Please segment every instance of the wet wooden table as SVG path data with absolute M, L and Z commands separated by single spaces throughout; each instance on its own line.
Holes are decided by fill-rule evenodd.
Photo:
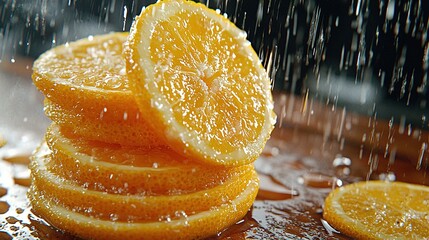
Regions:
M 255 163 L 260 176 L 261 186 L 257 199 L 245 218 L 212 238 L 217 239 L 349 239 L 329 226 L 322 217 L 324 199 L 332 189 L 357 181 L 369 179 L 383 179 L 410 182 L 429 185 L 427 149 L 422 148 L 428 140 L 427 133 L 416 129 L 401 129 L 401 126 L 391 126 L 385 121 L 360 116 L 307 98 L 276 93 L 275 98 L 278 121 L 276 128 L 263 153 Z M 74 237 L 55 229 L 42 219 L 33 214 L 25 194 L 29 185 L 28 157 L 40 141 L 49 122 L 43 113 L 42 97 L 31 83 L 30 74 L 31 62 L 20 61 L 22 65 L 4 64 L 0 67 L 0 162 L 0 239 L 74 239 Z

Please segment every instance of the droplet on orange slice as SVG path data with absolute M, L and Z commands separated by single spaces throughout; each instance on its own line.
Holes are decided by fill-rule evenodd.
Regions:
M 159 221 L 143 222 L 110 221 L 84 215 L 73 211 L 63 207 L 54 202 L 52 198 L 46 197 L 41 193 L 30 188 L 28 195 L 33 209 L 36 213 L 54 226 L 80 237 L 87 239 L 202 239 L 217 234 L 218 232 L 240 220 L 245 215 L 252 204 L 256 196 L 258 187 L 258 181 L 255 177 L 237 197 L 227 204 L 220 205 L 209 210 L 201 212 L 188 216 L 184 215 L 180 218 L 172 220 L 166 216 L 162 217 Z
M 234 176 L 230 178 L 223 183 L 212 187 L 191 193 L 183 193 L 179 192 L 169 195 L 151 195 L 154 193 L 148 192 L 135 195 L 133 194 L 111 194 L 100 191 L 96 191 L 76 185 L 73 182 L 56 175 L 52 168 L 50 171 L 47 166 L 52 159 L 51 155 L 43 149 L 39 149 L 35 154 L 30 166 L 32 173 L 32 180 L 33 190 L 55 200 L 58 204 L 76 212 L 106 220 L 111 219 L 111 215 L 115 217 L 113 221 L 145 222 L 156 221 L 164 216 L 168 216 L 172 219 L 177 218 L 176 211 L 189 215 L 209 210 L 214 207 L 217 207 L 223 204 L 228 204 L 241 194 L 250 182 L 254 181 L 257 176 L 253 169 Z M 127 183 L 131 185 L 134 183 Z
M 271 133 L 275 120 L 271 92 L 270 81 L 257 55 L 246 38 L 246 34 L 225 17 L 201 4 L 188 1 L 160 1 L 145 9 L 133 24 L 125 51 L 127 72 L 131 87 L 141 111 L 151 118 L 149 122 L 159 136 L 164 136 L 173 149 L 195 159 L 213 164 L 230 165 L 248 164 L 258 157 Z
M 101 113 L 95 112 L 84 112 L 74 109 L 68 109 L 45 98 L 44 105 L 44 111 L 47 117 L 60 126 L 65 135 L 70 136 L 78 136 L 88 140 L 101 141 L 108 143 L 119 144 L 126 146 L 134 146 L 143 147 L 148 149 L 165 145 L 160 138 L 156 136 L 154 132 L 151 128 L 139 115 L 133 116 L 128 115 L 128 112 L 110 114 L 110 117 L 103 115 L 106 114 L 103 109 Z
M 342 233 L 358 239 L 426 239 L 429 235 L 429 187 L 421 185 L 399 182 L 375 181 L 369 181 L 365 182 L 360 182 L 344 186 L 333 190 L 328 196 L 325 201 L 323 217 L 331 225 Z
M 32 76 L 34 84 L 45 96 L 48 101 L 46 110 L 49 117 L 71 131 L 90 138 L 96 138 L 108 142 L 119 143 L 124 145 L 157 146 L 163 144 L 141 115 L 133 94 L 130 90 L 125 68 L 125 61 L 122 54 L 123 46 L 129 33 L 111 33 L 87 38 L 55 47 L 41 55 L 34 63 Z M 121 130 L 120 125 L 129 126 Z
M 253 165 L 246 165 L 232 168 L 220 166 L 206 166 L 182 156 L 167 148 L 160 148 L 142 149 L 91 141 L 80 138 L 68 138 L 64 136 L 58 125 L 52 124 L 47 130 L 45 137 L 52 158 L 47 167 L 60 176 L 87 188 L 111 193 L 124 194 L 137 194 L 142 193 L 160 195 L 160 194 L 189 193 L 213 187 L 223 183 L 236 175 L 240 175 L 253 169 Z

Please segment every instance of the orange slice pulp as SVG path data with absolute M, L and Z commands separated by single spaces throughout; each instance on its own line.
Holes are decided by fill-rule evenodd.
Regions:
M 112 215 L 116 221 L 142 221 L 146 222 L 155 221 L 164 216 L 168 216 L 172 219 L 176 218 L 174 213 L 178 212 L 189 215 L 209 210 L 214 207 L 229 203 L 239 195 L 251 181 L 255 181 L 257 177 L 256 172 L 252 169 L 232 177 L 221 184 L 208 189 L 204 189 L 191 193 L 183 193 L 179 192 L 169 195 L 160 195 L 154 196 L 149 192 L 138 195 L 128 194 L 124 195 L 116 194 L 109 194 L 105 192 L 91 190 L 74 184 L 66 179 L 62 178 L 46 168 L 51 160 L 49 152 L 43 147 L 33 155 L 35 156 L 29 168 L 33 171 L 32 178 L 33 190 L 55 200 L 58 204 L 76 212 L 106 220 L 112 219 Z
M 237 198 L 226 204 L 189 216 L 183 216 L 175 221 L 168 218 L 164 220 L 151 222 L 119 222 L 109 221 L 87 216 L 73 211 L 56 204 L 51 198 L 45 196 L 39 192 L 30 189 L 29 198 L 36 213 L 46 219 L 55 226 L 66 231 L 74 234 L 83 238 L 98 239 L 200 239 L 209 236 L 213 236 L 223 229 L 235 223 L 243 217 L 251 206 L 257 194 L 258 184 L 257 178 L 254 178 Z
M 373 181 L 355 183 L 333 190 L 326 199 L 324 209 L 323 217 L 336 229 L 345 234 L 358 239 L 426 239 L 429 235 L 429 187 L 425 186 L 399 182 Z
M 35 85 L 45 96 L 47 100 L 46 113 L 50 118 L 70 131 L 92 139 L 97 138 L 107 142 L 119 143 L 124 145 L 157 146 L 162 144 L 141 115 L 133 95 L 129 89 L 129 85 L 125 70 L 125 61 L 122 56 L 123 45 L 127 38 L 128 33 L 112 33 L 109 34 L 91 37 L 56 47 L 44 53 L 34 62 L 32 79 Z M 128 126 L 121 132 L 120 125 Z
M 203 5 L 187 1 L 168 1 L 159 2 L 146 8 L 136 20 L 131 30 L 125 51 L 127 72 L 131 89 L 134 93 L 141 111 L 146 116 L 151 116 L 149 123 L 160 136 L 164 136 L 169 144 L 175 151 L 183 153 L 191 158 L 212 164 L 231 165 L 243 165 L 254 161 L 260 154 L 272 130 L 275 119 L 269 79 L 256 54 L 246 39 L 246 34 L 231 23 L 228 19 Z
M 124 194 L 137 194 L 142 193 L 158 195 L 169 195 L 177 192 L 184 193 L 189 193 L 210 188 L 223 183 L 232 177 L 253 170 L 252 164 L 232 168 L 219 166 L 205 166 L 179 155 L 167 148 L 157 148 L 147 149 L 131 148 L 99 142 L 89 141 L 79 138 L 68 138 L 63 136 L 58 126 L 54 124 L 48 128 L 46 135 L 47 144 L 52 152 L 52 160 L 46 165 L 49 169 L 64 178 L 71 180 L 77 184 L 87 188 L 111 193 Z

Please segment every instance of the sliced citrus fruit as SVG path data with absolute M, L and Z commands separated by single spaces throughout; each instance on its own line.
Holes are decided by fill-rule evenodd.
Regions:
M 44 110 L 46 115 L 54 122 L 59 125 L 64 133 L 69 136 L 79 136 L 89 140 L 100 141 L 130 146 L 137 146 L 149 148 L 165 145 L 161 140 L 161 139 L 154 135 L 154 131 L 144 121 L 137 119 L 129 119 L 127 114 L 122 114 L 122 119 L 105 118 L 102 114 L 97 113 L 93 114 L 81 113 L 83 112 L 63 108 L 63 107 L 45 98 L 44 105 Z
M 144 146 L 153 145 L 159 145 L 160 138 L 154 137 L 153 131 L 144 119 L 140 117 L 140 113 L 133 95 L 129 88 L 128 81 L 125 71 L 125 61 L 122 56 L 123 45 L 127 37 L 128 33 L 112 33 L 88 38 L 56 47 L 44 53 L 34 62 L 32 79 L 35 85 L 55 106 L 48 105 L 48 115 L 65 126 L 87 136 L 109 136 L 108 132 L 110 129 L 112 138 L 104 137 L 103 141 Z M 121 132 L 120 124 L 136 126 L 135 132 L 126 128 Z M 103 128 L 108 123 L 113 123 L 108 129 Z M 78 120 L 83 120 L 82 124 L 76 124 Z
M 328 195 L 325 201 L 323 217 L 336 229 L 345 234 L 358 239 L 426 239 L 429 235 L 429 187 L 425 186 L 399 182 L 375 181 L 353 183 L 334 190 Z
M 91 216 L 96 216 L 102 219 L 108 220 L 131 221 L 156 221 L 163 216 L 168 216 L 172 219 L 176 218 L 175 213 L 178 212 L 188 215 L 208 210 L 213 207 L 228 203 L 237 197 L 257 175 L 254 170 L 247 171 L 233 177 L 223 183 L 212 188 L 199 191 L 187 194 L 176 193 L 175 195 L 159 195 L 157 196 L 108 194 L 105 192 L 91 190 L 76 185 L 69 181 L 54 174 L 48 170 L 46 165 L 51 161 L 51 156 L 42 150 L 40 152 L 36 152 L 30 166 L 32 173 L 32 184 L 35 190 L 55 200 L 59 204 L 80 213 Z
M 233 176 L 242 174 L 253 169 L 252 165 L 246 165 L 232 168 L 219 166 L 205 166 L 182 156 L 167 148 L 139 149 L 85 140 L 80 138 L 65 138 L 58 127 L 54 124 L 47 129 L 46 136 L 47 144 L 52 151 L 53 160 L 48 163 L 48 168 L 64 178 L 72 180 L 79 185 L 92 189 L 112 193 L 128 194 L 149 193 L 157 195 L 181 192 L 188 193 L 210 188 L 221 184 Z
M 201 160 L 211 164 L 234 165 L 246 164 L 255 160 L 261 152 L 272 130 L 275 119 L 270 84 L 270 80 L 250 44 L 246 39 L 246 35 L 225 17 L 201 4 L 194 3 L 190 1 L 160 1 L 145 9 L 133 24 L 125 50 L 127 72 L 131 89 L 134 93 L 139 106 L 144 115 L 152 117 L 150 123 L 159 136 L 164 136 L 172 148 L 194 159 Z
M 51 198 L 45 196 L 31 187 L 29 191 L 28 196 L 34 211 L 54 226 L 83 238 L 87 239 L 200 239 L 211 236 L 216 234 L 225 228 L 239 221 L 246 213 L 251 206 L 256 196 L 258 188 L 258 181 L 255 177 L 240 194 L 239 196 L 227 204 L 214 207 L 209 210 L 191 215 L 185 216 L 175 220 L 168 219 L 168 216 L 161 216 L 158 221 L 148 222 L 136 222 L 132 223 L 125 221 L 109 221 L 87 216 L 70 210 L 59 205 Z

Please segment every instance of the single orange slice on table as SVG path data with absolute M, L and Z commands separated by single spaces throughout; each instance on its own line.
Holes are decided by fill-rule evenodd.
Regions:
M 46 146 L 42 145 L 40 149 L 34 155 L 30 166 L 33 190 L 55 200 L 57 204 L 84 215 L 91 216 L 106 220 L 135 222 L 134 221 L 146 222 L 155 221 L 167 217 L 173 220 L 181 216 L 175 216 L 179 213 L 185 216 L 192 215 L 224 204 L 228 204 L 241 194 L 251 182 L 255 181 L 257 175 L 253 168 L 249 168 L 249 171 L 243 172 L 232 177 L 221 184 L 208 189 L 204 189 L 191 193 L 182 193 L 178 192 L 170 195 L 153 195 L 149 192 L 138 195 L 128 194 L 124 195 L 116 194 L 109 194 L 105 192 L 91 190 L 77 185 L 66 179 L 62 178 L 47 168 L 47 164 L 52 161 L 50 153 Z
M 426 239 L 429 235 L 429 187 L 427 186 L 398 182 L 374 181 L 354 183 L 334 190 L 328 195 L 325 201 L 324 211 L 323 216 L 334 228 L 347 235 L 359 239 Z
M 240 175 L 253 169 L 253 165 L 245 165 L 233 168 L 220 166 L 206 166 L 184 157 L 165 147 L 161 148 L 143 149 L 127 147 L 100 142 L 90 141 L 80 138 L 68 138 L 64 136 L 58 125 L 52 124 L 47 130 L 45 137 L 51 151 L 52 159 L 47 166 L 54 173 L 79 185 L 90 189 L 119 194 L 141 194 L 168 195 L 178 193 L 189 193 L 206 189 L 222 184 L 235 176 Z
M 126 145 L 136 145 L 149 147 L 163 145 L 146 122 L 141 116 L 132 92 L 130 91 L 125 69 L 125 61 L 122 56 L 123 45 L 129 33 L 112 33 L 99 36 L 91 37 L 56 47 L 44 53 L 34 62 L 32 79 L 35 85 L 53 105 L 47 104 L 47 115 L 61 125 L 74 132 L 91 139 L 97 138 L 107 142 L 111 142 Z M 122 124 L 126 126 L 122 132 L 118 126 Z M 133 127 L 136 131 L 130 131 Z M 83 120 L 80 124 L 76 123 Z
M 201 239 L 209 236 L 213 236 L 225 228 L 235 223 L 245 216 L 248 210 L 251 206 L 256 196 L 258 188 L 258 181 L 256 176 L 239 195 L 229 203 L 214 207 L 209 210 L 186 216 L 182 215 L 179 219 L 172 220 L 165 216 L 161 217 L 160 221 L 144 222 L 110 221 L 88 216 L 73 211 L 61 206 L 51 198 L 45 196 L 39 192 L 34 190 L 32 185 L 28 194 L 32 207 L 36 214 L 42 217 L 54 226 L 85 239 L 190 239 Z
M 158 135 L 165 137 L 170 147 L 177 151 L 197 160 L 212 164 L 231 165 L 241 165 L 250 163 L 258 157 L 271 133 L 275 120 L 270 81 L 257 55 L 246 38 L 246 34 L 225 17 L 201 4 L 188 1 L 160 1 L 144 10 L 134 23 L 125 50 L 127 72 L 131 89 L 144 116 L 149 116 L 151 125 Z

